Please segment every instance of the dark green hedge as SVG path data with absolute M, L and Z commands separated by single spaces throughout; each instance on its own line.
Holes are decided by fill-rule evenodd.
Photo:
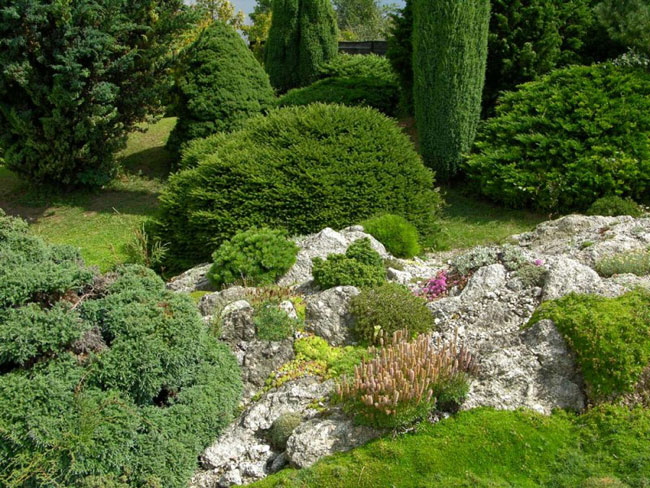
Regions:
M 477 138 L 476 153 L 471 156 L 465 167 L 467 174 L 487 197 L 513 207 L 532 207 L 547 211 L 584 210 L 600 197 L 618 194 L 641 202 L 650 190 L 650 73 L 645 69 L 620 67 L 608 63 L 592 66 L 574 66 L 556 71 L 537 81 L 521 85 L 518 91 L 505 94 L 498 105 L 496 117 L 488 120 L 482 127 Z
M 176 106 L 178 121 L 169 139 L 168 146 L 177 151 L 182 144 L 192 139 L 204 137 L 220 131 L 230 131 L 241 127 L 245 120 L 266 110 L 275 103 L 274 94 L 267 75 L 239 34 L 231 27 L 219 22 L 214 22 L 200 34 L 199 38 L 183 54 L 180 72 L 175 84 Z
M 188 149 L 192 160 L 181 163 L 186 167 L 199 163 L 196 167 L 173 175 L 161 196 L 159 217 L 152 230 L 161 240 L 169 243 L 167 267 L 185 268 L 202 261 L 207 261 L 213 251 L 239 231 L 255 226 L 265 226 L 287 230 L 291 234 L 302 234 L 320 231 L 325 227 L 342 228 L 381 213 L 399 214 L 408 219 L 425 235 L 432 232 L 440 202 L 439 194 L 434 189 L 433 174 L 424 167 L 411 142 L 395 122 L 371 109 L 316 104 L 311 106 L 278 109 L 268 115 L 251 120 L 245 129 L 226 138 L 218 136 L 193 143 Z
M 23 293 L 6 295 L 0 306 L 0 486 L 11 488 L 43 486 L 110 486 L 185 487 L 195 468 L 198 455 L 231 420 L 240 396 L 241 382 L 237 362 L 227 348 L 210 336 L 190 298 L 167 291 L 163 282 L 153 272 L 141 267 L 126 267 L 90 281 L 80 263 L 75 263 L 81 279 L 72 274 L 73 262 L 64 258 L 75 253 L 50 246 L 27 234 L 23 224 L 0 215 L 0 256 L 13 256 L 11 261 L 0 260 L 0 271 L 6 276 L 23 276 L 37 272 L 39 264 L 53 271 L 60 256 L 60 275 L 68 277 L 54 288 L 44 289 L 40 281 L 17 280 Z

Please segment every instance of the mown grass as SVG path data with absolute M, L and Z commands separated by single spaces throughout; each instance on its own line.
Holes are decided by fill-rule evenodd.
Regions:
M 102 190 L 66 192 L 40 188 L 36 189 L 23 184 L 14 173 L 0 166 L 0 205 L 7 213 L 27 219 L 36 233 L 53 243 L 72 245 L 81 249 L 82 255 L 88 264 L 98 266 L 103 272 L 126 259 L 124 245 L 132 239 L 134 231 L 149 216 L 153 215 L 157 206 L 157 196 L 169 172 L 170 156 L 164 147 L 167 138 L 175 123 L 175 118 L 165 118 L 155 124 L 143 127 L 146 132 L 134 132 L 129 138 L 126 149 L 119 154 L 120 170 L 118 178 Z
M 628 411 L 620 408 L 606 407 L 580 417 L 562 412 L 549 416 L 543 416 L 530 411 L 498 411 L 483 409 L 464 412 L 434 425 L 426 423 L 420 425 L 416 433 L 403 435 L 396 438 L 386 437 L 350 452 L 327 458 L 311 468 L 302 470 L 287 469 L 250 486 L 258 488 L 280 487 L 377 488 L 406 488 L 515 487 L 519 488 L 534 487 L 648 487 L 650 482 L 650 411 L 644 410 Z

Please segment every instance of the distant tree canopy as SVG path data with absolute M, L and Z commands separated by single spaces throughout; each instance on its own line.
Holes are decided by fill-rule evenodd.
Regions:
M 597 6 L 597 11 L 599 19 L 606 28 L 610 36 L 614 39 L 647 55 L 650 55 L 650 1 L 646 0 L 605 0 Z
M 194 6 L 200 13 L 214 21 L 219 20 L 239 30 L 243 30 L 245 23 L 245 14 L 242 10 L 237 11 L 233 5 L 229 0 L 197 0 Z
M 123 146 L 129 131 L 139 122 L 162 109 L 162 100 L 167 84 L 171 50 L 175 40 L 190 24 L 191 16 L 181 0 L 79 0 L 72 2 L 54 2 L 47 0 L 3 2 L 0 26 L 0 142 L 5 165 L 31 182 L 73 185 L 103 185 L 115 175 L 114 154 Z
M 341 40 L 382 40 L 386 38 L 391 25 L 392 20 L 391 13 L 395 12 L 395 7 L 383 5 L 379 0 L 332 0 L 336 11 Z

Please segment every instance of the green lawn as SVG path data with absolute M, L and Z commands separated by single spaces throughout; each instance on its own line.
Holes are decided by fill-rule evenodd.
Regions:
M 14 174 L 0 166 L 0 207 L 11 214 L 21 216 L 30 222 L 35 232 L 51 242 L 79 247 L 87 264 L 99 266 L 103 272 L 125 259 L 124 245 L 132 239 L 134 230 L 149 216 L 155 212 L 158 194 L 169 172 L 170 155 L 164 147 L 167 138 L 175 123 L 175 118 L 166 118 L 146 128 L 146 132 L 136 132 L 130 136 L 127 147 L 119 156 L 121 164 L 119 177 L 104 189 L 92 192 L 84 191 L 69 193 L 48 193 L 42 190 L 34 190 L 22 184 Z M 531 229 L 545 218 L 528 212 L 507 210 L 466 196 L 458 189 L 448 189 L 443 192 L 448 204 L 441 217 L 442 238 L 438 241 L 442 249 L 463 248 L 481 244 L 500 242 L 510 235 Z
M 105 271 L 125 259 L 124 245 L 132 239 L 134 231 L 146 218 L 154 213 L 157 205 L 157 196 L 168 174 L 170 161 L 170 156 L 163 146 L 175 122 L 175 118 L 167 118 L 147 127 L 146 132 L 135 132 L 130 136 L 127 147 L 119 156 L 121 165 L 119 177 L 105 188 L 93 192 L 83 191 L 68 193 L 49 192 L 30 188 L 20 182 L 16 176 L 5 168 L 0 167 L 0 207 L 10 214 L 23 217 L 30 222 L 34 231 L 50 242 L 79 247 L 86 262 Z

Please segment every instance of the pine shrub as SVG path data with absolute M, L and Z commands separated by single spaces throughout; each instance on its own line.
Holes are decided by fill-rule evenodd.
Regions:
M 11 256 L 0 263 L 0 271 L 16 278 L 6 290 L 19 289 L 21 293 L 9 293 L 0 304 L 0 474 L 0 485 L 9 488 L 32 486 L 70 486 L 103 487 L 148 486 L 185 487 L 196 468 L 198 454 L 223 430 L 234 415 L 242 387 L 237 362 L 226 346 L 210 336 L 190 298 L 167 291 L 163 281 L 150 270 L 139 266 L 122 267 L 104 276 L 87 277 L 87 272 L 80 261 L 56 258 L 66 254 L 28 234 L 23 223 L 0 216 L 0 256 Z M 58 281 L 46 288 L 40 280 L 27 280 L 28 273 L 37 274 L 40 268 Z M 71 272 L 76 265 L 77 275 Z
M 456 175 L 463 156 L 471 149 L 481 112 L 481 102 L 485 76 L 490 8 L 490 0 L 469 0 L 461 3 L 456 0 L 440 0 L 433 3 L 427 0 L 413 0 L 414 25 L 413 42 L 415 115 L 419 132 L 421 151 L 426 164 L 435 170 L 440 179 L 447 180 Z
M 390 337 L 399 330 L 406 330 L 412 336 L 432 331 L 434 324 L 433 315 L 426 305 L 426 300 L 416 296 L 408 289 L 398 284 L 392 283 L 387 283 L 379 287 L 365 290 L 350 300 L 349 310 L 353 320 L 352 330 L 357 340 L 367 344 L 378 344 L 382 337 Z
M 396 83 L 397 79 L 396 74 L 393 70 L 388 60 L 384 57 L 372 54 L 368 55 L 355 55 L 340 53 L 330 61 L 320 66 L 318 70 L 318 78 L 324 78 L 351 77 L 370 78 L 383 81 L 387 83 Z
M 419 235 L 416 228 L 407 220 L 402 216 L 386 214 L 366 220 L 362 224 L 365 231 L 381 242 L 392 255 L 401 258 L 405 258 L 409 259 L 417 255 L 422 251 L 419 242 Z
M 273 341 L 281 341 L 292 336 L 299 324 L 298 320 L 290 317 L 287 312 L 271 302 L 266 302 L 256 309 L 254 316 L 254 321 L 257 336 L 260 340 Z
M 283 231 L 273 230 L 266 228 L 254 228 L 237 234 L 232 239 L 222 244 L 213 255 L 213 264 L 207 275 L 209 280 L 216 286 L 228 285 L 239 282 L 252 286 L 261 286 L 273 284 L 288 271 L 295 262 L 298 249 L 295 243 L 289 240 Z
M 623 198 L 616 196 L 606 196 L 599 199 L 592 203 L 587 212 L 588 215 L 608 216 L 617 216 L 628 215 L 634 217 L 639 217 L 643 215 L 644 211 L 642 207 L 634 201 L 628 198 Z
M 422 164 L 410 141 L 395 122 L 371 109 L 318 105 L 276 109 L 266 117 L 253 118 L 244 130 L 231 134 L 228 138 L 218 135 L 190 144 L 191 160 L 180 163 L 188 169 L 173 175 L 161 196 L 159 217 L 152 230 L 161 241 L 169 243 L 166 264 L 169 269 L 184 269 L 206 260 L 215 249 L 238 232 L 258 225 L 286 230 L 291 236 L 321 231 L 324 227 L 343 228 L 380 213 L 391 213 L 407 217 L 425 238 L 430 238 L 440 204 L 440 194 L 434 190 L 432 174 Z
M 599 197 L 615 194 L 641 201 L 650 187 L 650 73 L 642 69 L 619 67 L 607 63 L 593 66 L 574 66 L 556 71 L 537 81 L 522 85 L 518 91 L 506 94 L 497 108 L 497 115 L 482 126 L 476 145 L 476 151 L 466 164 L 466 171 L 485 196 L 512 207 L 532 207 L 540 210 L 562 212 L 585 209 Z
M 339 286 L 371 287 L 381 285 L 386 279 L 386 273 L 381 256 L 372 249 L 369 239 L 365 238 L 353 242 L 348 248 L 345 254 L 330 254 L 326 260 L 319 258 L 314 258 L 312 272 L 315 284 L 323 290 Z
M 168 146 L 177 152 L 184 143 L 193 139 L 205 137 L 217 132 L 228 132 L 241 127 L 248 118 L 265 111 L 275 103 L 274 94 L 267 75 L 239 34 L 231 27 L 219 21 L 215 21 L 201 33 L 196 41 L 187 49 L 182 58 L 182 67 L 175 86 L 178 121 L 168 141 Z

